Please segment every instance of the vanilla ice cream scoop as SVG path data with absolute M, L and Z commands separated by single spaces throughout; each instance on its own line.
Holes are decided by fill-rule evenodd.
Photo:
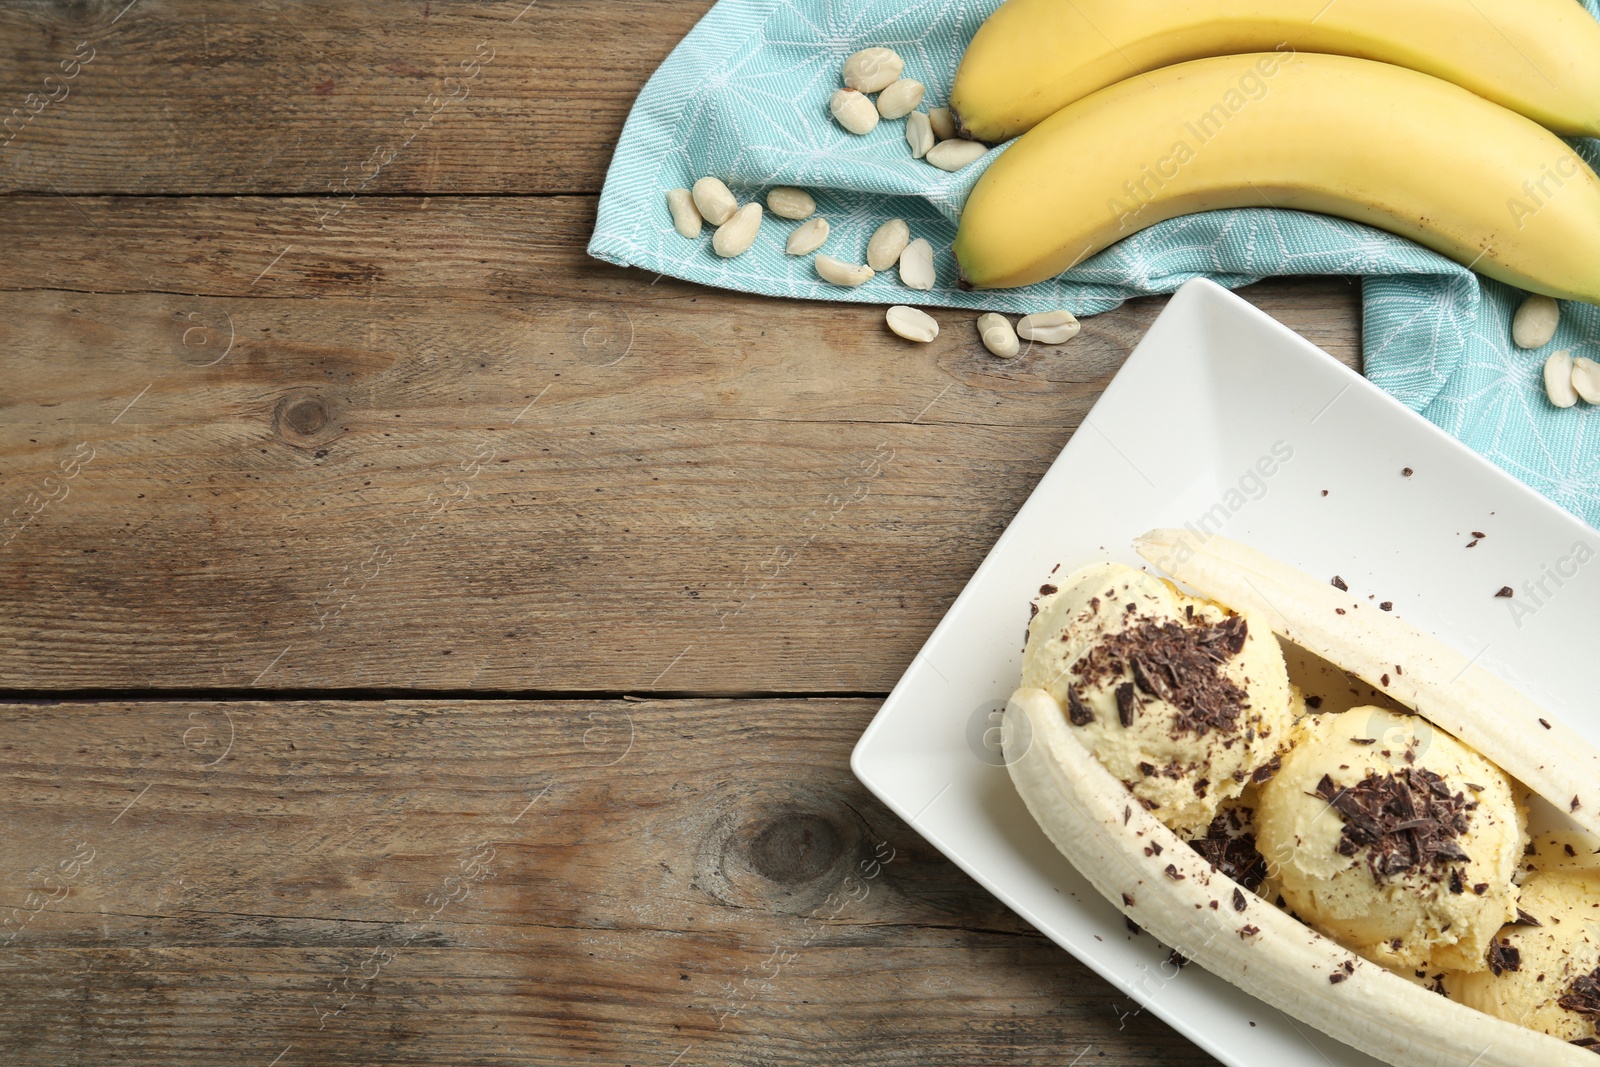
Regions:
M 1182 836 L 1203 836 L 1224 802 L 1238 796 L 1254 774 L 1264 779 L 1292 723 L 1289 683 L 1281 650 L 1269 626 L 1248 616 L 1231 614 L 1209 601 L 1184 596 L 1159 578 L 1121 564 L 1098 564 L 1042 587 L 1028 631 L 1021 685 L 1047 690 L 1060 704 L 1087 747 L 1160 820 Z
M 1598 1048 L 1596 1021 L 1600 1016 L 1600 870 L 1567 869 L 1533 874 L 1521 886 L 1522 921 L 1499 932 L 1488 955 L 1489 968 L 1473 973 L 1446 973 L 1442 983 L 1447 996 L 1486 1013 L 1570 1041 Z
M 1469 971 L 1486 967 L 1485 954 L 1498 929 L 1516 916 L 1518 896 L 1514 881 L 1527 839 L 1524 814 L 1516 803 L 1509 777 L 1473 750 L 1414 715 L 1371 707 L 1305 718 L 1296 724 L 1279 773 L 1262 787 L 1256 818 L 1257 842 L 1289 908 L 1311 926 L 1372 961 L 1411 977 L 1419 967 Z

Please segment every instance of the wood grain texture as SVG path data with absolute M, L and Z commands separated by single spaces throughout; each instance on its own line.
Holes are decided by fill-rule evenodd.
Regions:
M 947 328 L 931 346 L 909 346 L 884 330 L 879 308 L 782 301 L 713 291 L 598 264 L 581 254 L 592 200 L 365 200 L 327 234 L 305 225 L 308 203 L 297 200 L 21 198 L 0 203 L 1 372 L 7 381 L 0 430 L 0 687 L 389 687 L 698 692 L 886 692 L 1163 303 L 1145 299 L 1089 321 L 1075 342 L 1001 364 L 983 350 L 965 312 L 938 312 Z M 1356 290 L 1340 283 L 1293 282 L 1253 290 L 1260 305 L 1352 360 Z
M 219 4 L 200 0 L 23 0 L 0 9 L 0 262 L 0 690 L 29 699 L 0 710 L 0 1061 L 9 1064 L 873 1064 L 1203 1065 L 1213 1062 L 1027 927 L 873 799 L 849 774 L 847 756 L 878 700 L 748 696 L 886 692 L 1162 306 L 1145 299 L 1089 321 L 1073 344 L 998 364 L 980 348 L 966 313 L 940 312 L 940 340 L 913 348 L 884 333 L 880 309 L 772 300 L 700 288 L 588 261 L 584 253 L 605 168 L 633 96 L 711 0 Z M 1303 280 L 1254 286 L 1246 296 L 1347 363 L 1358 363 L 1359 288 L 1342 280 Z M 281 690 L 334 688 L 746 695 L 747 699 L 300 701 Z M 120 695 L 176 688 L 259 690 L 260 702 L 52 702 L 87 687 Z
M 56 704 L 10 706 L 0 756 L 0 857 L 0 1044 L 6 1064 L 256 1064 L 377 1063 L 592 1064 L 1055 1063 L 1144 1064 L 1199 1065 L 1213 1062 L 1147 1014 L 1118 1018 L 1132 1007 L 961 874 L 854 782 L 845 762 L 876 701 L 823 699 L 771 701 Z
M 709 0 L 564 0 L 560 2 L 427 0 L 380 4 L 291 0 L 244 6 L 192 0 L 88 0 L 69 5 L 34 0 L 0 6 L 0 116 L 13 116 L 0 133 L 0 191 L 161 194 L 306 193 L 334 198 L 350 193 L 505 193 L 598 192 L 614 144 L 635 95 L 651 73 L 711 4 Z

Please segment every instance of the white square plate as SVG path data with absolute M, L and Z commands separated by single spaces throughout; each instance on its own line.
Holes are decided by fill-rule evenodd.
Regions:
M 1006 904 L 1129 996 L 1122 1010 L 1149 1009 L 1231 1067 L 1355 1067 L 1378 1062 L 1279 1013 L 1197 966 L 1177 973 L 1151 936 L 1130 936 L 1120 915 L 1056 851 L 1027 812 L 992 746 L 998 715 L 1018 677 L 1029 602 L 1057 563 L 1064 572 L 1107 558 L 1141 566 L 1129 542 L 1149 528 L 1193 524 L 1259 548 L 1314 575 L 1341 575 L 1355 594 L 1393 601 L 1395 610 L 1511 682 L 1598 744 L 1600 736 L 1591 672 L 1600 634 L 1600 535 L 1452 439 L 1316 347 L 1220 286 L 1198 279 L 1179 289 L 955 602 L 857 743 L 851 769 L 880 799 Z M 1514 599 L 1494 596 L 1505 585 L 1517 591 Z

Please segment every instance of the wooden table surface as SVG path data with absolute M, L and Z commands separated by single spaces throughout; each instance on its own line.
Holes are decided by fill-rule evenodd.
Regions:
M 584 252 L 604 171 L 632 98 L 709 0 L 566 0 L 542 3 L 25 0 L 0 7 L 0 302 L 0 945 L 0 1062 L 11 1064 L 1011 1064 L 1194 1065 L 1214 1062 L 1010 913 L 871 797 L 847 769 L 850 747 L 934 625 L 1162 305 L 1152 298 L 1088 321 L 1075 342 L 1002 364 L 985 354 L 965 313 L 937 312 L 945 332 L 925 348 L 886 335 L 879 309 L 738 296 L 589 261 Z M 1351 364 L 1358 360 L 1359 291 L 1349 282 L 1317 279 L 1255 286 L 1245 296 Z M 865 457 L 888 457 L 861 498 L 833 507 Z

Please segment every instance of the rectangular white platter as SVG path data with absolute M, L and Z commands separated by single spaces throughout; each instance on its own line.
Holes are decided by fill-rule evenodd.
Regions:
M 1058 563 L 1065 572 L 1106 558 L 1142 566 L 1129 542 L 1148 528 L 1191 525 L 1250 544 L 1314 575 L 1341 576 L 1355 595 L 1380 601 L 1514 684 L 1600 745 L 1600 700 L 1591 667 L 1600 650 L 1600 534 L 1475 454 L 1243 299 L 1208 281 L 1196 279 L 1175 294 L 915 658 L 854 749 L 851 769 L 868 788 L 942 852 L 1028 921 L 1128 996 L 1105 1025 L 1115 1029 L 1121 1012 L 1150 1010 L 1230 1067 L 1356 1067 L 1378 1062 L 1283 1015 L 1196 966 L 1177 972 L 1151 937 L 1130 935 L 1120 915 L 1056 852 L 1018 798 L 995 746 L 999 710 L 1017 681 L 1029 603 Z

